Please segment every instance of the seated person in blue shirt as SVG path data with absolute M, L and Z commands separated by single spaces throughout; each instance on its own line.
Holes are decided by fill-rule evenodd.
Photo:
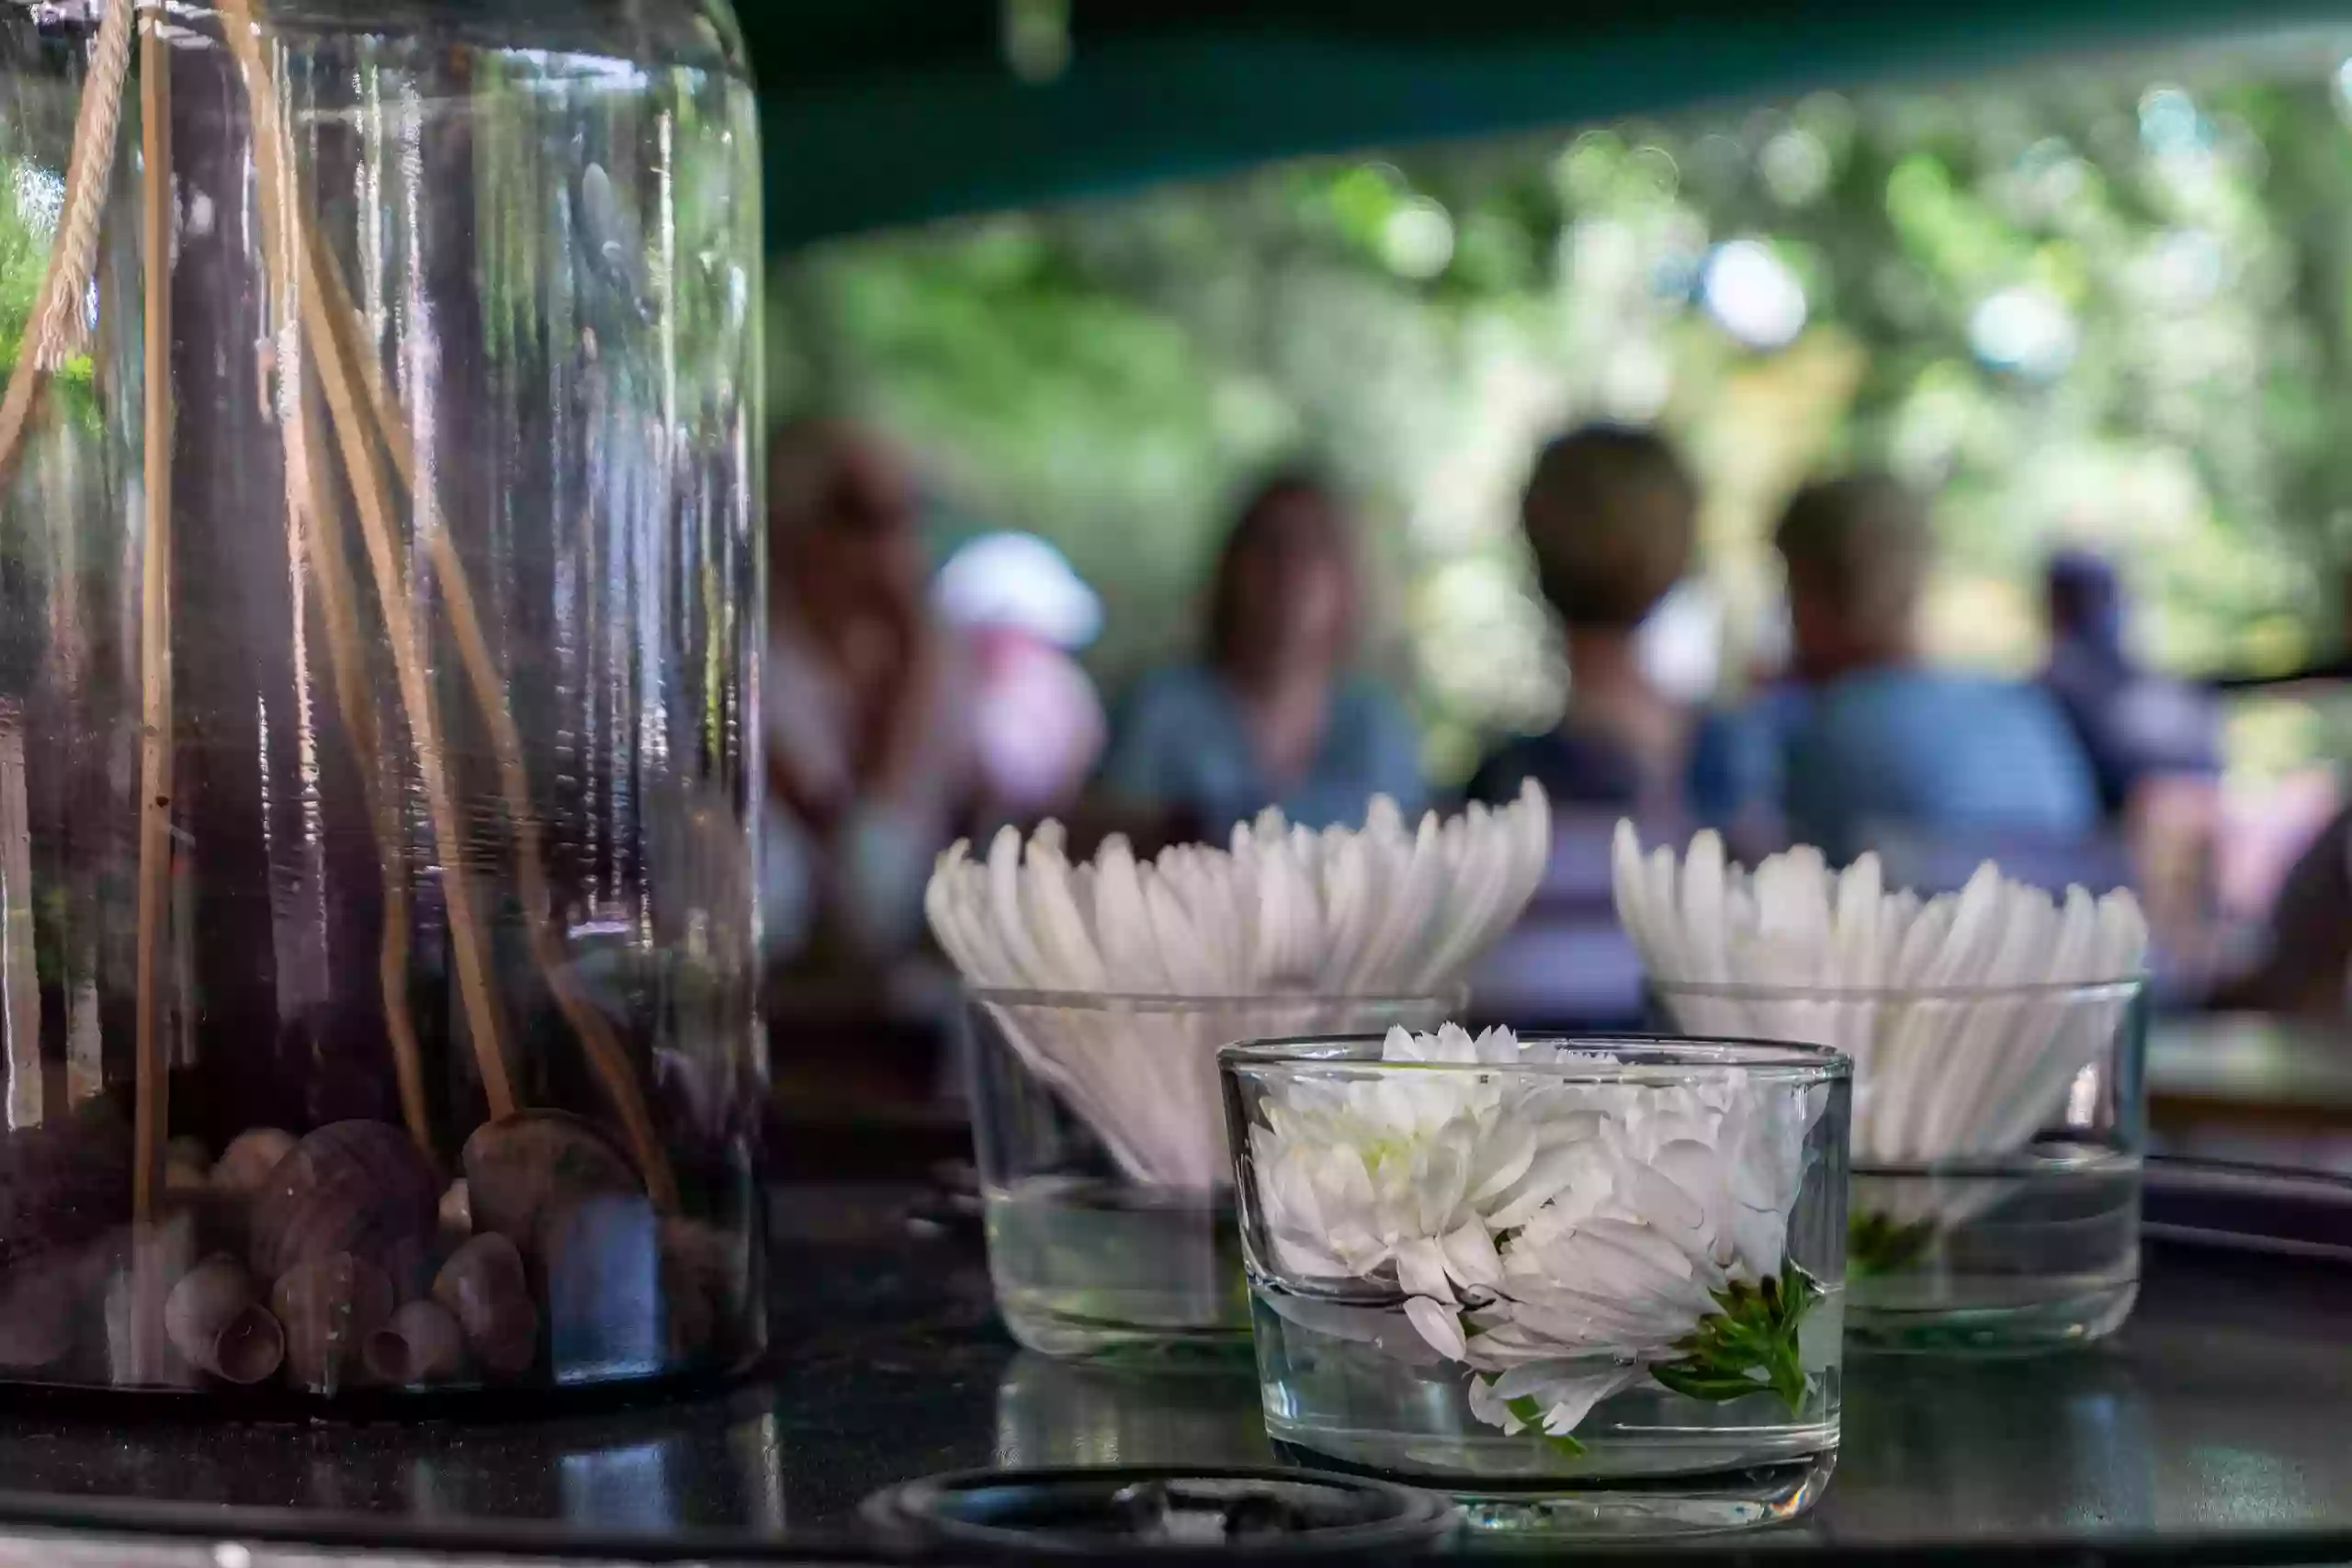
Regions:
M 1675 818 L 1682 814 L 1696 725 L 1689 705 L 1658 689 L 1640 665 L 1637 635 L 1647 617 L 1689 569 L 1695 540 L 1698 491 L 1674 451 L 1657 434 L 1626 426 L 1588 425 L 1558 437 L 1539 452 L 1521 503 L 1521 522 L 1541 592 L 1557 617 L 1571 687 L 1562 723 L 1544 734 L 1510 738 L 1485 757 L 1467 788 L 1471 798 L 1498 805 L 1515 797 L 1524 779 L 1538 780 L 1556 807 Z
M 2114 567 L 2099 556 L 2077 549 L 2053 554 L 2044 573 L 2052 649 L 2041 680 L 2067 716 L 2094 769 L 2103 808 L 2111 818 L 2123 819 L 2150 784 L 2157 780 L 2217 781 L 2222 772 L 2219 706 L 2211 694 L 2142 667 L 2126 646 L 2123 589 Z
M 1204 659 L 1146 675 L 1117 714 L 1100 783 L 1115 807 L 1145 809 L 1182 819 L 1182 827 L 1214 840 L 1266 806 L 1279 806 L 1295 823 L 1316 828 L 1360 822 L 1374 794 L 1387 793 L 1410 817 L 1427 804 L 1415 729 L 1401 709 L 1373 682 L 1350 671 L 1361 600 L 1350 519 L 1334 491 L 1304 474 L 1283 474 L 1263 484 L 1246 504 L 1224 546 L 1214 577 Z
M 1774 537 L 1787 570 L 1794 670 L 1803 694 L 1777 710 L 1785 815 L 1792 834 L 1842 860 L 1860 852 L 1877 829 L 2013 834 L 2058 841 L 2086 837 L 2099 824 L 2098 803 L 2089 764 L 2057 704 L 2035 684 L 1924 669 L 1916 655 L 1912 626 L 1933 548 L 1926 511 L 1919 500 L 1889 477 L 1866 473 L 1808 486 L 1792 498 Z
M 2044 573 L 2052 649 L 2041 680 L 2067 716 L 2091 764 L 2103 812 L 2129 849 L 2135 877 L 2161 947 L 2176 964 L 2191 962 L 2218 938 L 2213 905 L 2214 862 L 2221 818 L 2221 710 L 2215 694 L 2143 666 L 2127 645 L 2124 589 L 2114 565 L 2096 554 L 2070 548 L 2052 555 Z

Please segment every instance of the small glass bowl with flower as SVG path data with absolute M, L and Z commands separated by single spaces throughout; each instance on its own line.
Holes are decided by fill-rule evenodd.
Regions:
M 1305 1460 L 1407 1479 L 1455 1495 L 1471 1526 L 1501 1531 L 1654 1533 L 1739 1527 L 1794 1517 L 1815 1502 L 1834 1463 L 1838 1432 L 1849 1065 L 1834 1052 L 1810 1046 L 1663 1036 L 1538 1037 L 1446 1026 L 1436 1032 L 1249 1042 L 1220 1054 L 1266 1422 L 1271 1438 Z

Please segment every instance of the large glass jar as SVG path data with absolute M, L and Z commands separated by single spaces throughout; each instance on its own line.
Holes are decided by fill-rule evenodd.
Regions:
M 0 1377 L 44 1382 L 288 1393 L 597 1382 L 739 1365 L 761 1347 L 762 1288 L 752 1143 L 762 1087 L 748 823 L 756 803 L 759 148 L 739 40 L 722 0 L 209 0 L 129 12 L 125 0 L 0 2 Z

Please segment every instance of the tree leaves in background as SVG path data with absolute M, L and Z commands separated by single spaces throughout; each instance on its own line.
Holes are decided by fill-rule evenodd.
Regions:
M 1094 660 L 1109 684 L 1187 647 L 1194 590 L 1238 485 L 1261 464 L 1303 452 L 1359 488 L 1405 642 L 1374 656 L 1414 694 L 1441 773 L 1464 766 L 1483 731 L 1547 720 L 1562 696 L 1513 527 L 1516 492 L 1532 444 L 1579 418 L 1657 419 L 1680 439 L 1707 485 L 1706 570 L 1729 619 L 1731 685 L 1770 627 L 1775 584 L 1765 537 L 1787 490 L 1822 465 L 1878 462 L 1936 491 L 1947 556 L 1928 608 L 1930 645 L 1957 660 L 2023 670 L 2039 659 L 2037 570 L 2059 540 L 2116 551 L 2139 600 L 2138 638 L 2158 663 L 2184 669 L 2278 665 L 2308 657 L 2339 635 L 2339 594 L 2313 570 L 2352 562 L 2352 447 L 2335 428 L 2352 399 L 2352 139 L 2338 83 L 2350 43 L 2312 35 L 1937 86 L 1819 95 L 1761 108 L 1396 154 L 1276 165 L 1219 182 L 836 244 L 786 262 L 775 290 L 776 403 L 865 411 L 929 454 L 965 511 L 1053 536 L 1106 594 L 1113 627 Z M 1804 289 L 1804 331 L 1784 346 L 1751 346 L 1728 331 L 1708 270 L 1731 241 L 1747 241 Z

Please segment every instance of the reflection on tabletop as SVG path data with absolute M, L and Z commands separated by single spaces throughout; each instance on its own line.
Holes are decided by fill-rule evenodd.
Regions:
M 978 1224 L 952 1196 L 908 1184 L 777 1188 L 772 1203 L 774 1359 L 762 1375 L 732 1392 L 651 1408 L 481 1424 L 238 1425 L 119 1421 L 28 1410 L 0 1425 L 0 1483 L 17 1518 L 104 1508 L 111 1498 L 233 1531 L 227 1506 L 298 1511 L 390 1543 L 417 1529 L 684 1540 L 849 1529 L 869 1492 L 922 1474 L 1019 1462 L 1262 1462 L 1268 1458 L 1251 1365 L 1155 1376 L 1019 1355 L 992 1317 Z M 2085 1353 L 1967 1364 L 1871 1357 L 1849 1359 L 1840 1466 L 1805 1539 L 1892 1547 L 1934 1540 L 2121 1539 L 2149 1530 L 2352 1529 L 2352 1451 L 2341 1442 L 2341 1411 L 2352 1407 L 2352 1347 L 2343 1335 L 2352 1283 L 2298 1261 L 2199 1250 L 2154 1241 L 2140 1310 L 2117 1338 Z
M 1889 1547 L 1928 1541 L 2120 1538 L 2147 1533 L 2346 1528 L 2352 1464 L 2336 1438 L 2336 1416 L 2352 1397 L 2352 1357 L 2330 1325 L 2352 1301 L 2344 1283 L 2251 1262 L 2223 1276 L 2204 1258 L 2157 1251 L 2140 1313 L 2113 1343 L 2084 1353 L 1954 1364 L 1923 1358 L 1871 1357 L 1849 1361 L 1844 1439 L 1838 1471 L 1818 1512 L 1792 1534 L 1827 1543 Z M 1022 1352 L 1007 1362 L 998 1391 L 994 1461 L 1000 1464 L 1148 1463 L 1247 1464 L 1267 1458 L 1251 1372 L 1173 1376 L 1076 1366 Z
M 281 1534 L 307 1520 L 334 1534 L 359 1522 L 386 1537 L 486 1529 L 558 1541 L 575 1534 L 607 1539 L 710 1531 L 773 1537 L 786 1527 L 779 1418 L 772 1393 L 755 1385 L 738 1392 L 641 1410 L 528 1420 L 509 1419 L 342 1423 L 201 1422 L 167 1412 L 128 1424 L 79 1412 L 47 1415 L 35 1406 L 0 1424 L 0 1465 L 8 1512 L 20 1517 L 151 1525 L 196 1519 L 231 1534 L 243 1523 Z
M 1060 1359 L 1023 1350 L 1005 1366 L 998 1390 L 995 1463 L 1003 1467 L 1179 1464 L 1214 1466 L 1263 1465 L 1276 1461 L 1261 1419 L 1254 1372 L 1244 1358 L 1222 1371 L 1136 1371 Z

